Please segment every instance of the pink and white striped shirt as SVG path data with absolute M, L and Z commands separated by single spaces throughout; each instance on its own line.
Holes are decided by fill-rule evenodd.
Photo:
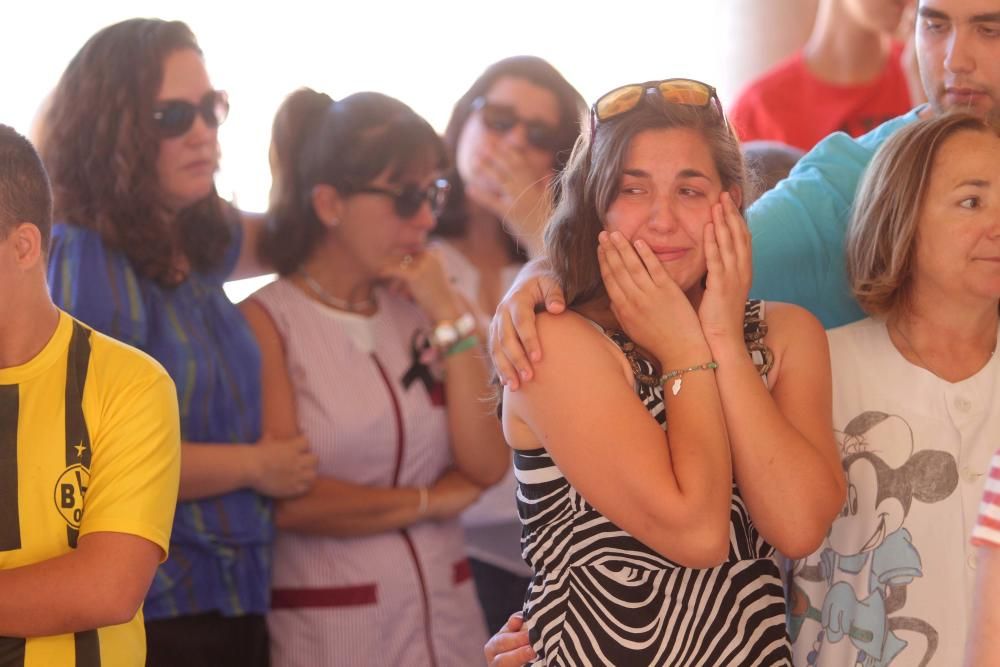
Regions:
M 988 545 L 1000 546 L 1000 451 L 997 451 L 993 456 L 985 484 L 977 521 L 972 533 L 972 543 L 978 546 Z
M 481 662 L 486 630 L 465 557 L 462 532 L 457 520 L 424 522 L 372 536 L 341 538 L 279 532 L 275 541 L 272 589 L 272 611 L 268 617 L 274 667 L 329 665 L 427 665 L 463 667 Z M 369 318 L 336 311 L 314 302 L 286 279 L 264 286 L 252 297 L 268 311 L 283 341 L 285 360 L 294 392 L 299 426 L 319 460 L 319 475 L 357 484 L 381 487 L 432 485 L 453 462 L 441 384 L 425 374 L 407 384 L 403 381 L 414 362 L 413 341 L 429 328 L 427 319 L 415 305 L 401 297 L 378 291 L 378 312 Z

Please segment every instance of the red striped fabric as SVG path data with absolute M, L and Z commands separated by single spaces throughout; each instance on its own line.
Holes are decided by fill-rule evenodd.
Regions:
M 304 588 L 292 589 L 273 589 L 271 596 L 271 609 L 318 608 L 339 607 L 372 604 L 377 603 L 377 592 L 375 583 L 365 585 L 308 589 Z

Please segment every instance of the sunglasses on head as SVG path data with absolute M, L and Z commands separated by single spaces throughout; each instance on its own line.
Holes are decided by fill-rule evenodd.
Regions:
M 630 84 L 615 89 L 600 97 L 591 109 L 591 138 L 599 124 L 632 111 L 648 96 L 659 100 L 664 103 L 704 108 L 714 105 L 722 122 L 728 128 L 728 122 L 723 111 L 716 89 L 709 85 L 696 80 L 680 78 L 672 78 L 659 81 L 651 81 L 640 84 Z
M 366 186 L 355 189 L 354 193 L 361 193 L 385 195 L 392 198 L 395 212 L 400 218 L 411 218 L 417 214 L 424 202 L 428 202 L 435 217 L 439 216 L 443 209 L 451 186 L 446 179 L 438 178 L 426 189 L 412 183 L 405 185 L 398 189 L 385 188 L 374 186 Z
M 205 93 L 197 104 L 184 100 L 168 100 L 157 103 L 153 114 L 153 118 L 163 138 L 171 138 L 178 137 L 188 132 L 194 124 L 196 118 L 199 114 L 209 128 L 216 128 L 226 119 L 229 109 L 228 97 L 225 92 L 213 90 Z
M 525 129 L 525 137 L 532 146 L 544 151 L 553 152 L 559 147 L 560 140 L 559 129 L 541 121 L 527 120 L 519 116 L 514 108 L 508 105 L 498 104 L 489 102 L 485 97 L 477 97 L 472 104 L 472 110 L 480 112 L 483 124 L 490 130 L 501 135 L 506 134 L 519 124 L 523 124 Z

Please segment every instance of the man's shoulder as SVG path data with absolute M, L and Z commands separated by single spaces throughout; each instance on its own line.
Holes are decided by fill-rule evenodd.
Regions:
M 891 118 L 855 140 L 858 144 L 874 152 L 890 137 L 905 126 L 918 120 L 920 112 L 923 110 L 924 106 L 919 106 L 902 115 Z
M 74 322 L 88 332 L 91 352 L 91 367 L 106 377 L 115 377 L 132 382 L 144 382 L 171 381 L 168 373 L 158 361 L 143 351 L 104 334 L 82 323 L 78 319 Z
M 776 189 L 764 194 L 752 207 L 763 211 L 773 201 L 779 201 L 789 196 L 796 197 L 800 195 L 796 188 L 807 184 L 811 191 L 815 189 L 834 188 L 842 191 L 848 204 L 853 197 L 857 182 L 880 146 L 898 130 L 917 119 L 917 109 L 892 119 L 857 139 L 842 132 L 836 132 L 826 137 L 802 157 L 792 170 L 788 178 Z
M 849 153 L 861 153 L 870 157 L 890 137 L 903 127 L 918 120 L 920 108 L 916 108 L 904 114 L 886 121 L 869 132 L 859 137 L 852 137 L 843 132 L 835 132 L 825 138 L 820 142 L 800 160 L 800 164 L 806 166 L 813 162 L 837 157 Z

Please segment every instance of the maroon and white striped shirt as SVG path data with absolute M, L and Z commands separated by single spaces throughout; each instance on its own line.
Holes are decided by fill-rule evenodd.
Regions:
M 979 510 L 977 522 L 972 533 L 972 542 L 978 546 L 985 545 L 1000 546 L 1000 450 L 992 458 L 989 472 L 985 482 L 983 496 Z
M 410 665 L 463 666 L 480 663 L 486 635 L 465 557 L 461 530 L 457 521 L 425 521 L 401 530 L 354 538 L 320 537 L 279 531 L 275 545 L 271 612 L 268 618 L 274 667 L 329 665 Z M 319 460 L 319 475 L 357 484 L 384 487 L 432 485 L 453 462 L 441 384 L 424 375 L 404 387 L 403 379 L 413 364 L 412 342 L 429 328 L 427 319 L 415 305 L 401 297 L 378 291 L 378 312 L 370 318 L 336 311 L 314 302 L 286 279 L 264 286 L 252 297 L 268 311 L 283 341 L 287 368 L 295 395 L 299 426 Z

